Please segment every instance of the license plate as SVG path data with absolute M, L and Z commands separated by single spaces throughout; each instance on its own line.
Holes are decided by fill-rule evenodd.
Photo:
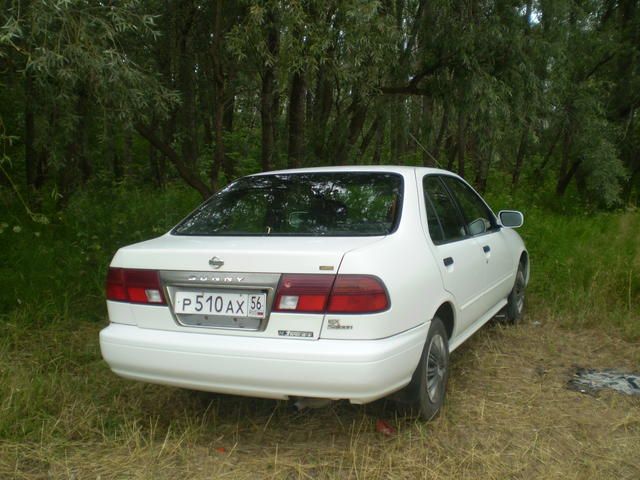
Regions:
M 197 314 L 218 316 L 239 317 L 247 317 L 264 318 L 266 314 L 266 294 L 213 292 L 201 291 L 176 291 L 174 310 L 178 314 Z

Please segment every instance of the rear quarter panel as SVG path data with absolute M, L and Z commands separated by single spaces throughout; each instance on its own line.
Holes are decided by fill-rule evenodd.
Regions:
M 430 321 L 446 295 L 442 286 L 441 276 L 428 245 L 421 230 L 419 200 L 414 175 L 405 175 L 405 186 L 401 220 L 397 230 L 380 241 L 351 251 L 344 256 L 339 269 L 340 274 L 366 274 L 378 276 L 384 283 L 388 292 L 391 306 L 388 310 L 377 314 L 364 315 L 326 314 L 324 320 L 320 338 L 345 339 L 378 339 L 394 335 Z M 342 329 L 329 328 L 329 320 L 338 320 Z

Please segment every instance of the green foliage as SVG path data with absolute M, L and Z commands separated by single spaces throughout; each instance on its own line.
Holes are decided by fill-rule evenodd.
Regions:
M 291 165 L 309 166 L 342 163 L 438 164 L 461 172 L 483 190 L 495 178 L 515 189 L 535 185 L 544 176 L 545 193 L 565 200 L 576 191 L 581 203 L 609 210 L 637 200 L 640 182 L 638 99 L 640 49 L 635 2 L 574 1 L 490 3 L 410 0 L 399 2 L 330 1 L 284 2 L 270 0 L 227 2 L 129 0 L 105 4 L 82 0 L 8 1 L 0 16 L 0 74 L 0 141 L 11 164 L 4 176 L 16 179 L 26 201 L 36 203 L 51 190 L 67 201 L 77 187 L 98 176 L 142 180 L 149 177 L 157 185 L 179 176 L 205 196 L 215 187 L 242 173 Z
M 0 312 L 8 313 L 15 310 L 28 312 L 27 318 L 39 325 L 54 321 L 73 321 L 76 316 L 80 319 L 99 319 L 104 318 L 103 289 L 106 270 L 112 256 L 119 247 L 163 234 L 194 208 L 199 200 L 193 192 L 175 187 L 162 191 L 132 189 L 130 184 L 123 184 L 107 187 L 96 185 L 91 189 L 76 194 L 63 213 L 55 213 L 55 203 L 43 207 L 51 220 L 50 224 L 34 223 L 17 201 L 6 191 L 2 192 L 2 200 L 7 207 L 0 214 L 0 250 L 4 252 L 0 261 Z
M 32 2 L 21 10 L 19 1 L 9 11 L 8 21 L 19 25 L 19 33 L 12 38 L 12 43 L 24 60 L 25 73 L 33 75 L 42 91 L 42 98 L 60 109 L 69 108 L 73 105 L 79 91 L 92 97 L 100 108 L 108 110 L 121 120 L 131 120 L 131 116 L 152 113 L 166 114 L 176 97 L 160 85 L 154 75 L 142 70 L 123 47 L 123 40 L 132 33 L 140 40 L 157 37 L 154 15 L 138 13 L 142 3 L 138 0 L 129 0 L 104 8 L 85 0 L 54 0 L 39 2 Z
M 245 1 L 248 12 L 245 22 L 236 24 L 226 38 L 228 48 L 240 63 L 248 61 L 257 72 L 264 65 L 277 65 L 284 81 L 290 73 L 300 71 L 313 74 L 322 66 L 328 66 L 339 82 L 359 87 L 366 94 L 374 92 L 381 83 L 387 67 L 395 55 L 392 47 L 399 39 L 390 17 L 382 14 L 382 5 L 377 2 L 363 2 L 355 0 L 336 3 L 315 0 L 311 2 L 278 2 L 267 0 L 261 2 Z M 274 57 L 270 52 L 263 32 L 269 21 L 276 22 L 280 32 L 278 57 Z
M 161 118 L 166 115 L 178 99 L 174 92 L 164 87 L 154 73 L 146 70 L 133 60 L 134 49 L 128 47 L 128 39 L 133 37 L 140 41 L 157 38 L 155 16 L 139 12 L 144 5 L 138 0 L 129 0 L 106 7 L 84 0 L 59 0 L 27 2 L 16 0 L 8 2 L 9 7 L 0 14 L 0 23 L 4 23 L 0 37 L 0 58 L 5 57 L 11 66 L 10 75 L 3 75 L 11 84 L 12 93 L 20 95 L 17 106 L 29 103 L 35 119 L 36 137 L 30 140 L 21 119 L 14 110 L 0 109 L 0 117 L 9 119 L 7 134 L 33 145 L 36 150 L 45 152 L 47 166 L 53 175 L 68 176 L 76 169 L 74 156 L 86 154 L 88 133 L 81 132 L 102 121 L 105 125 L 114 122 L 129 128 L 133 122 L 153 116 Z

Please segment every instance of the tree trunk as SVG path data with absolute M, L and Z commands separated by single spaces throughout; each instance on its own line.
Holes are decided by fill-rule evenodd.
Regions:
M 227 91 L 227 95 L 224 107 L 223 126 L 224 133 L 228 138 L 233 131 L 233 129 L 235 106 L 235 93 L 230 92 L 231 84 L 229 80 L 228 81 L 226 91 Z M 226 148 L 223 163 L 223 168 L 227 182 L 235 178 L 235 166 L 233 158 L 229 154 Z
M 196 13 L 191 0 L 187 2 L 178 2 L 179 16 L 177 20 L 180 22 L 178 26 L 178 58 L 177 87 L 181 95 L 181 102 L 179 114 L 179 120 L 181 136 L 181 144 L 182 158 L 191 168 L 195 167 L 198 155 L 197 146 L 198 146 L 196 132 L 194 78 L 194 67 L 193 50 L 192 29 Z
M 34 97 L 34 88 L 32 75 L 28 71 L 25 75 L 24 95 L 25 103 L 24 119 L 25 125 L 25 137 L 24 141 L 25 151 L 26 183 L 29 188 L 35 189 L 38 166 L 38 158 L 35 146 L 35 139 L 36 135 L 35 126 Z
M 273 109 L 273 87 L 274 77 L 272 69 L 269 66 L 263 74 L 262 86 L 261 105 L 261 167 L 263 171 L 267 171 L 271 169 L 273 164 L 274 144 L 273 129 L 274 121 L 272 107 Z
M 152 176 L 152 180 L 154 185 L 159 188 L 163 188 L 163 179 L 161 174 L 158 155 L 156 150 L 150 143 L 149 147 L 148 156 L 150 169 Z
M 640 178 L 640 162 L 632 172 L 630 176 L 625 185 L 624 190 L 623 199 L 626 204 L 630 204 L 633 190 L 637 183 Z
M 375 143 L 374 152 L 372 160 L 372 164 L 379 165 L 381 162 L 382 150 L 384 142 L 384 136 L 386 119 L 382 117 L 377 126 L 375 136 Z
M 556 186 L 556 193 L 558 196 L 562 196 L 575 172 L 569 168 L 571 148 L 571 137 L 570 126 L 566 126 L 564 132 L 563 143 L 562 158 L 560 168 L 558 174 L 558 180 Z
M 78 111 L 79 122 L 78 127 L 78 138 L 79 146 L 78 157 L 81 174 L 81 178 L 82 184 L 86 184 L 90 178 L 92 173 L 88 150 L 89 148 L 89 103 L 88 92 L 84 89 L 82 89 L 79 100 Z
M 224 117 L 224 83 L 217 84 L 216 94 L 214 122 L 215 142 L 214 156 L 211 170 L 210 183 L 212 191 L 217 191 L 218 187 L 218 177 L 219 171 L 224 162 L 225 155 L 223 131 Z
M 377 114 L 363 138 L 359 148 L 358 159 L 362 159 L 364 156 L 371 142 L 379 129 L 379 125 L 381 121 L 381 115 Z
M 457 147 L 454 140 L 453 133 L 447 138 L 445 148 L 447 155 L 447 163 L 446 170 L 452 171 L 455 163 L 457 152 Z
M 64 205 L 79 183 L 83 183 L 87 181 L 91 173 L 86 150 L 88 137 L 87 122 L 86 118 L 88 106 L 88 101 L 86 89 L 80 88 L 77 93 L 75 112 L 77 118 L 74 131 L 66 147 L 66 156 L 65 163 L 58 173 L 58 178 L 57 183 L 61 194 L 60 205 Z
M 304 102 L 306 95 L 306 89 L 304 77 L 300 72 L 295 72 L 292 76 L 288 119 L 289 127 L 288 168 L 296 168 L 301 166 L 304 153 L 304 125 L 305 117 Z
M 35 186 L 36 190 L 40 190 L 44 184 L 45 180 L 46 180 L 49 160 L 49 152 L 46 147 L 42 147 L 39 152 L 38 157 L 37 169 L 34 187 Z
M 160 140 L 167 145 L 172 145 L 177 126 L 177 112 L 175 111 L 162 123 Z M 157 149 L 160 153 L 160 158 L 159 163 L 162 171 L 166 173 L 166 165 L 174 162 L 165 153 L 162 149 Z M 156 130 L 154 129 L 153 131 L 156 136 Z
M 534 170 L 533 176 L 536 181 L 541 175 L 550 160 L 554 150 L 563 132 L 563 128 L 558 128 L 557 132 L 552 141 L 543 160 L 538 167 Z
M 346 138 L 343 138 L 338 144 L 335 157 L 335 161 L 337 165 L 346 165 L 350 158 L 351 152 L 353 147 L 356 143 L 358 138 L 362 131 L 366 117 L 367 107 L 363 103 L 358 93 L 354 91 L 353 95 L 353 99 L 349 109 L 351 113 Z
M 211 107 L 211 103 L 205 99 L 205 95 L 201 94 L 200 99 L 200 108 L 202 116 L 203 136 L 204 141 L 204 145 L 209 149 L 213 149 L 214 145 L 213 124 L 215 124 L 215 105 L 213 109 Z M 211 111 L 211 110 L 213 110 L 213 115 Z
M 512 189 L 515 190 L 518 185 L 521 173 L 521 170 L 523 165 L 528 143 L 528 131 L 529 127 L 525 123 L 522 133 L 516 156 L 514 168 L 512 175 Z
M 394 163 L 400 163 L 401 158 L 404 153 L 406 148 L 405 135 L 405 126 L 403 106 L 404 97 L 395 95 L 391 102 L 391 113 L 390 136 L 390 140 L 391 156 Z
M 333 104 L 333 89 L 331 84 L 327 78 L 325 68 L 321 66 L 318 72 L 314 106 L 313 107 L 313 127 L 311 134 L 314 155 L 318 164 L 327 164 L 326 154 L 326 131 Z
M 476 149 L 475 156 L 477 156 L 478 162 L 476 171 L 475 186 L 480 193 L 484 194 L 486 190 L 488 180 L 488 176 L 494 150 L 494 142 L 492 138 L 488 152 L 486 154 L 483 152 Z
M 420 132 L 420 138 L 424 147 L 422 150 L 422 164 L 426 167 L 435 167 L 433 159 L 427 149 L 431 143 L 431 135 L 432 127 L 431 129 L 432 110 L 433 100 L 427 96 L 422 96 L 422 104 L 420 124 L 421 127 Z
M 563 196 L 567 188 L 581 163 L 581 159 L 577 159 L 579 160 L 574 161 L 568 171 L 562 176 L 558 180 L 556 188 L 556 192 L 557 196 Z
M 152 180 L 155 186 L 160 188 L 164 186 L 164 174 L 163 169 L 161 164 L 161 160 L 162 156 L 158 154 L 158 150 L 151 144 L 149 144 L 148 157 L 149 161 L 149 165 L 152 177 Z M 154 118 L 151 123 L 151 127 L 150 128 L 154 131 L 156 131 L 158 127 L 158 121 Z M 122 173 L 119 174 L 122 176 Z
M 261 142 L 262 146 L 261 155 L 261 167 L 264 172 L 272 169 L 274 162 L 275 141 L 274 134 L 275 122 L 274 101 L 275 79 L 275 68 L 266 58 L 262 74 L 261 103 Z M 269 54 L 274 59 L 277 55 L 279 38 L 278 37 L 279 33 L 276 27 L 273 11 L 269 11 L 267 15 L 267 46 Z
M 122 180 L 124 172 L 123 173 L 122 160 L 118 151 L 117 139 L 115 134 L 113 122 L 107 121 L 106 130 L 107 141 L 106 143 L 107 147 L 106 156 L 111 166 L 112 172 L 115 180 L 118 182 Z
M 433 156 L 437 162 L 440 157 L 440 153 L 444 144 L 446 133 L 448 129 L 449 113 L 449 106 L 446 102 L 443 106 L 443 112 L 440 126 L 433 151 Z
M 457 145 L 458 172 L 461 177 L 464 177 L 465 173 L 465 153 L 466 147 L 465 118 L 464 114 L 461 110 L 458 115 Z
M 127 170 L 131 170 L 131 166 L 133 165 L 133 140 L 132 131 L 128 128 L 126 128 L 123 133 L 123 150 L 122 157 L 123 161 L 122 168 L 123 174 L 127 175 L 126 174 Z

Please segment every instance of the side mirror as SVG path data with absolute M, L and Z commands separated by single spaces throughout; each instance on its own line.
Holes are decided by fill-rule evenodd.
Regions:
M 502 226 L 509 228 L 518 228 L 522 226 L 524 221 L 524 217 L 522 213 L 518 211 L 508 210 L 501 210 L 498 214 L 499 219 Z
M 487 229 L 485 224 L 485 220 L 482 218 L 478 218 L 469 224 L 468 227 L 469 233 L 474 236 L 480 234 L 485 233 Z

